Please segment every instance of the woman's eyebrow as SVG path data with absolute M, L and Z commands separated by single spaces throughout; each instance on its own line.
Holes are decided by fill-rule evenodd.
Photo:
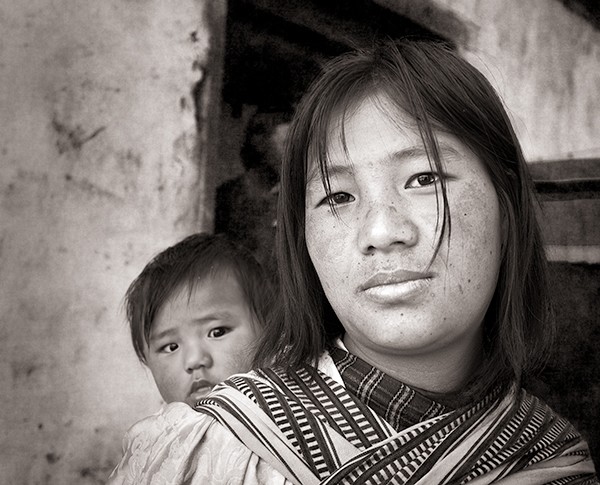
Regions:
M 463 158 L 464 154 L 454 146 L 445 142 L 441 142 L 438 144 L 440 153 L 442 159 L 452 159 Z
M 423 145 L 417 145 L 408 147 L 393 153 L 389 158 L 394 161 L 403 161 L 423 157 L 427 157 L 427 151 Z M 454 147 L 452 145 L 445 142 L 439 142 L 438 144 L 439 152 L 442 158 L 453 158 L 460 157 L 461 153 Z M 429 153 L 431 156 L 431 151 Z
M 353 175 L 354 171 L 351 165 L 347 164 L 335 164 L 331 165 L 327 165 L 327 174 L 330 178 L 334 176 L 345 175 Z M 306 184 L 308 185 L 317 182 L 321 183 L 321 176 L 320 165 L 314 164 L 310 171 L 308 173 L 307 180 Z
M 397 162 L 408 161 L 413 159 L 427 157 L 427 151 L 423 145 L 413 145 L 394 152 L 386 158 L 386 162 Z M 353 175 L 354 171 L 351 163 L 336 163 L 327 165 L 327 174 L 330 178 L 335 176 L 344 175 Z M 446 142 L 442 141 L 438 143 L 439 152 L 442 159 L 455 159 L 464 156 L 454 146 Z M 314 163 L 307 175 L 306 186 L 317 182 L 321 183 L 321 173 L 319 163 Z
M 427 153 L 424 147 L 420 145 L 412 146 L 393 152 L 388 158 L 388 161 L 400 162 L 422 157 L 426 157 Z

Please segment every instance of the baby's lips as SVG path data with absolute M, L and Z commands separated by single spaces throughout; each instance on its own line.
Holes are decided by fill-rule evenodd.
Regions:
M 212 386 L 206 386 L 204 387 L 200 387 L 190 394 L 190 396 L 191 400 L 195 402 L 205 397 L 209 394 L 212 389 Z

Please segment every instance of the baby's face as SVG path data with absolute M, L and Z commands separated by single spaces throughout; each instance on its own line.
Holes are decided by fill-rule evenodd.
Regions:
M 181 401 L 193 405 L 210 392 L 213 386 L 233 374 L 249 371 L 251 363 L 253 345 L 257 336 L 257 331 L 253 313 L 247 303 L 236 277 L 225 271 L 199 281 L 191 293 L 187 285 L 171 296 L 157 314 L 150 336 L 149 345 L 146 350 L 147 362 L 163 399 L 167 402 Z

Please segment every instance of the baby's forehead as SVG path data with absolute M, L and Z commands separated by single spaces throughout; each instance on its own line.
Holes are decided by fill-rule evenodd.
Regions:
M 191 278 L 182 281 L 167 294 L 160 305 L 156 310 L 156 314 L 152 326 L 156 326 L 156 321 L 176 315 L 187 315 L 194 314 L 200 316 L 206 313 L 220 314 L 229 311 L 238 312 L 244 307 L 254 314 L 254 309 L 251 298 L 240 277 L 235 271 L 227 269 L 204 274 Z
M 185 297 L 191 300 L 198 289 L 205 287 L 222 285 L 224 283 L 236 286 L 243 290 L 243 283 L 238 270 L 233 263 L 226 262 L 220 263 L 201 272 L 191 273 L 182 279 L 172 290 L 168 298 L 171 299 Z

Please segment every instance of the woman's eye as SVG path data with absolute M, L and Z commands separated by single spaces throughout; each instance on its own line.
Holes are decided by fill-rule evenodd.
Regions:
M 179 348 L 178 344 L 174 343 L 169 343 L 160 347 L 159 352 L 164 353 L 170 353 L 174 352 Z
M 338 193 L 333 193 L 329 195 L 324 199 L 323 199 L 322 203 L 326 203 L 334 205 L 340 205 L 351 202 L 355 200 L 354 196 L 351 195 L 345 192 L 336 192 Z
M 222 337 L 226 334 L 228 333 L 228 329 L 225 327 L 216 327 L 218 328 L 211 329 L 208 334 L 209 339 L 210 338 L 218 338 Z
M 434 184 L 439 181 L 440 178 L 438 174 L 429 172 L 425 173 L 418 174 L 412 177 L 406 184 L 406 188 L 417 188 L 429 186 Z

